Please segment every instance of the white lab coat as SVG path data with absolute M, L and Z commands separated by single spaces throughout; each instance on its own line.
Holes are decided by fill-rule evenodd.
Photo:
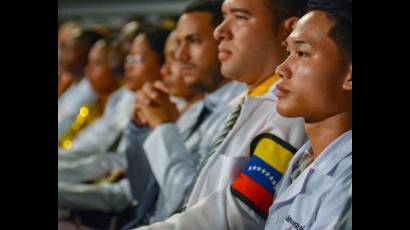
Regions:
M 216 134 L 220 132 L 223 127 L 224 122 L 232 109 L 228 106 L 228 102 L 246 90 L 246 86 L 238 82 L 230 82 L 205 97 L 205 99 L 192 108 L 189 113 L 184 114 L 185 118 L 178 120 L 177 124 L 165 124 L 158 127 L 150 134 L 144 144 L 145 152 L 153 173 L 159 185 L 160 189 L 159 197 L 156 206 L 156 210 L 150 221 L 151 223 L 165 219 L 174 213 L 180 205 L 183 200 L 185 192 L 191 184 L 194 178 L 197 173 L 196 168 L 200 158 L 209 151 Z M 187 135 L 197 120 L 200 112 L 205 105 L 213 111 L 188 138 Z
M 77 115 L 79 110 L 85 103 L 90 105 L 94 103 L 96 99 L 96 93 L 91 87 L 89 81 L 87 77 L 83 77 L 79 83 L 73 83 L 59 99 L 58 102 L 58 140 L 60 141 L 61 136 L 69 130 L 70 126 L 75 119 Z
M 128 180 L 122 180 L 117 183 L 97 185 L 91 184 L 83 184 L 67 182 L 58 182 L 58 208 L 65 208 L 81 210 L 96 210 L 109 212 L 113 211 L 118 212 L 123 210 L 132 200 L 132 195 L 130 186 Z
M 125 150 L 122 149 L 115 152 L 109 152 L 91 155 L 87 157 L 79 158 L 80 159 L 66 161 L 62 160 L 58 161 L 58 181 L 62 181 L 75 183 L 76 182 L 80 183 L 86 181 L 92 180 L 103 176 L 114 170 L 119 170 L 124 171 L 127 166 L 125 155 Z M 121 142 L 120 146 L 124 144 Z
M 115 211 L 121 211 L 132 203 L 133 199 L 129 180 L 125 177 L 116 183 L 110 183 L 101 185 L 91 184 L 84 184 L 85 181 L 92 180 L 107 174 L 114 170 L 118 170 L 125 171 L 127 167 L 126 151 L 128 151 L 136 146 L 141 146 L 140 140 L 132 139 L 136 136 L 131 136 L 128 129 L 122 137 L 116 152 L 96 154 L 88 157 L 83 157 L 79 159 L 67 161 L 59 161 L 58 176 L 59 180 L 58 185 L 58 202 L 59 208 L 66 208 L 86 210 L 95 210 L 108 212 Z M 131 162 L 141 169 L 140 162 Z M 140 173 L 145 175 L 145 171 Z
M 73 141 L 71 149 L 64 150 L 60 148 L 58 152 L 59 160 L 73 160 L 95 154 L 107 152 L 109 149 L 120 136 L 131 118 L 134 109 L 135 99 L 135 93 L 123 87 L 113 93 L 109 98 L 103 116 L 94 122 L 88 127 L 81 131 Z
M 200 174 L 187 205 L 188 209 L 181 214 L 175 215 L 164 222 L 141 228 L 139 229 L 179 229 L 183 230 L 198 229 L 211 229 L 215 230 L 230 229 L 263 229 L 265 221 L 257 215 L 253 211 L 233 197 L 228 187 L 247 164 L 249 160 L 250 142 L 259 134 L 263 132 L 271 133 L 285 141 L 297 149 L 301 147 L 306 141 L 307 137 L 304 130 L 304 121 L 300 118 L 286 118 L 277 113 L 276 108 L 277 99 L 273 92 L 276 90 L 276 84 L 271 87 L 271 91 L 262 96 L 254 97 L 246 97 L 241 113 L 234 127 L 204 167 Z M 230 103 L 232 107 L 236 106 L 240 101 L 239 97 Z
M 352 131 L 350 130 L 331 143 L 319 156 L 316 160 L 303 171 L 293 183 L 291 183 L 290 176 L 295 168 L 294 166 L 297 161 L 311 145 L 308 141 L 298 152 L 289 164 L 289 168 L 284 176 L 275 200 L 269 211 L 269 215 L 265 230 L 281 229 L 328 230 L 333 230 L 336 222 L 342 212 L 347 200 L 349 199 L 349 192 L 352 181 Z
M 133 201 L 128 178 L 123 179 L 118 183 L 106 184 L 102 186 L 98 185 L 90 185 L 82 184 L 81 182 L 99 177 L 109 172 L 114 169 L 121 169 L 125 170 L 127 163 L 125 160 L 125 151 L 132 146 L 142 145 L 136 140 L 130 140 L 131 135 L 124 135 L 116 152 L 117 153 L 103 153 L 74 160 L 59 162 L 59 182 L 58 187 L 59 203 L 59 207 L 79 209 L 107 211 L 120 211 Z M 156 142 L 155 147 L 173 148 L 173 150 L 180 149 L 177 141 L 181 141 L 183 147 L 189 149 L 186 151 L 195 151 L 199 148 L 199 142 L 201 140 L 200 128 L 187 139 L 187 137 L 198 118 L 200 112 L 204 105 L 204 101 L 202 100 L 195 104 L 183 114 L 178 120 L 176 124 L 166 124 L 162 125 L 156 129 L 157 135 L 151 136 L 151 139 Z M 222 90 L 223 94 L 219 93 L 213 96 L 209 103 L 215 103 L 219 104 L 237 95 L 246 88 L 242 84 L 234 83 L 230 83 Z M 163 207 L 158 212 L 156 218 L 162 217 L 165 218 L 174 212 L 169 210 L 168 206 L 158 205 Z M 160 200 L 166 200 L 160 194 Z M 175 141 L 169 141 L 172 137 Z M 131 123 L 130 128 L 134 127 Z M 131 162 L 137 164 L 140 162 Z M 160 162 L 164 162 L 163 158 Z M 133 175 L 137 177 L 140 175 Z M 188 140 L 186 143 L 183 141 Z

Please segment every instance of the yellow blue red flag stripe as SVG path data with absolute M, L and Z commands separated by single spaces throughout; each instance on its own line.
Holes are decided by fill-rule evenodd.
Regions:
M 251 158 L 248 164 L 241 173 L 234 181 L 231 186 L 231 191 L 234 196 L 241 200 L 253 210 L 261 216 L 266 219 L 268 215 L 269 208 L 273 201 L 273 197 L 275 193 L 278 184 L 286 170 L 293 155 L 297 150 L 289 144 L 273 134 L 267 133 L 263 133 L 254 138 L 251 145 Z

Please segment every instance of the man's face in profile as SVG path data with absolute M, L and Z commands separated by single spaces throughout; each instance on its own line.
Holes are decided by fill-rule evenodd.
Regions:
M 344 87 L 344 82 L 351 67 L 351 63 L 346 63 L 334 40 L 329 35 L 330 30 L 333 28 L 334 24 L 323 11 L 312 11 L 301 18 L 297 24 L 294 30 L 287 39 L 287 48 L 289 52 L 289 57 L 277 69 L 277 73 L 281 76 L 282 81 L 278 86 L 276 94 L 279 99 L 277 107 L 278 112 L 287 117 L 295 117 L 302 116 L 309 122 L 313 122 L 325 119 L 330 116 L 344 110 L 348 106 L 346 102 L 347 94 L 351 94 L 351 90 Z

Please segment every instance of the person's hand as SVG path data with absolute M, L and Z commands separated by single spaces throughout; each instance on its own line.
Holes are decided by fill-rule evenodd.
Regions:
M 134 109 L 134 111 L 132 119 L 135 125 L 137 125 L 139 127 L 143 127 L 148 125 L 148 122 L 141 110 L 141 107 L 136 102 Z
M 150 83 L 145 83 L 141 90 L 137 94 L 137 103 L 138 107 L 144 118 L 152 128 L 154 128 L 164 123 L 171 122 L 176 122 L 180 115 L 175 103 L 171 102 L 169 94 L 169 90 L 162 81 L 156 81 L 154 84 Z

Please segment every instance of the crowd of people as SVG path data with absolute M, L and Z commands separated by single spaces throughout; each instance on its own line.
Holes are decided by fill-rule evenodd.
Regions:
M 195 0 L 188 4 L 173 27 L 138 21 L 129 21 L 118 31 L 102 26 L 86 29 L 73 20 L 59 26 L 58 81 L 58 223 L 59 229 L 217 230 L 299 230 L 352 229 L 352 0 Z

